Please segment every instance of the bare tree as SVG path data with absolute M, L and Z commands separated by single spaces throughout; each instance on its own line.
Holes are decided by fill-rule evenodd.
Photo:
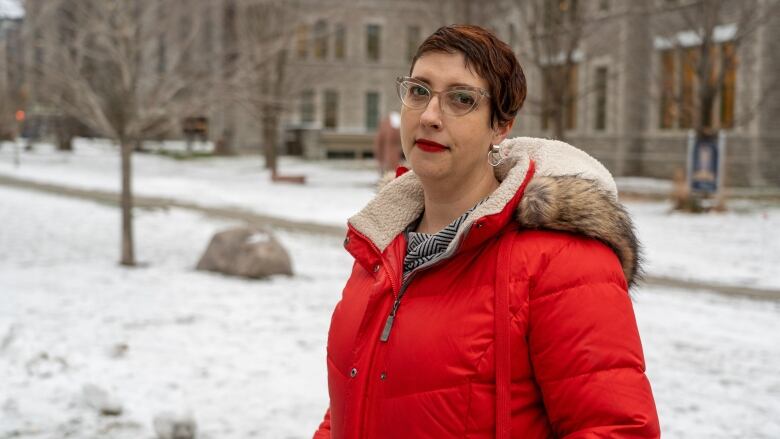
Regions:
M 277 175 L 277 148 L 281 119 L 292 90 L 284 88 L 286 76 L 288 49 L 297 20 L 289 3 L 282 0 L 242 0 L 237 5 L 241 13 L 241 18 L 238 22 L 238 45 L 240 53 L 232 83 L 233 89 L 238 91 L 240 101 L 249 112 L 252 119 L 258 122 L 265 160 L 265 167 L 271 171 L 272 179 Z
M 135 266 L 132 222 L 131 155 L 134 145 L 142 140 L 171 130 L 183 116 L 199 110 L 204 104 L 195 90 L 205 77 L 190 49 L 199 24 L 194 16 L 193 2 L 142 0 L 107 1 L 103 0 L 27 0 L 27 17 L 31 32 L 44 36 L 34 40 L 42 54 L 33 66 L 39 82 L 38 99 L 65 116 L 70 117 L 89 128 L 93 132 L 111 139 L 118 145 L 121 156 L 121 265 Z
M 236 101 L 245 109 L 258 128 L 262 145 L 266 168 L 270 170 L 272 179 L 276 180 L 279 176 L 278 171 L 277 149 L 283 116 L 292 110 L 294 104 L 300 96 L 302 89 L 318 81 L 306 69 L 296 70 L 292 68 L 292 57 L 303 44 L 303 50 L 317 50 L 317 41 L 334 37 L 335 27 L 312 31 L 306 12 L 305 3 L 287 0 L 233 0 L 229 14 L 238 14 L 235 24 L 235 36 L 230 39 L 235 46 L 236 54 L 225 67 L 229 70 L 229 90 Z M 327 23 L 344 14 L 343 9 L 337 9 L 332 12 L 323 12 L 317 15 L 318 22 Z M 326 41 L 323 50 L 327 51 L 328 45 Z
M 496 22 L 495 17 L 504 17 L 497 22 L 502 24 L 508 21 L 509 28 L 507 41 L 518 51 L 521 59 L 532 68 L 527 72 L 530 78 L 537 78 L 542 92 L 529 94 L 525 111 L 540 117 L 543 131 L 550 129 L 554 138 L 565 140 L 567 131 L 577 126 L 577 104 L 589 94 L 599 90 L 599 83 L 584 84 L 579 77 L 582 63 L 595 52 L 600 53 L 609 51 L 610 29 L 615 29 L 619 19 L 634 12 L 627 3 L 605 8 L 593 1 L 570 0 L 492 0 L 479 8 L 487 7 L 488 21 Z M 620 63 L 609 69 L 609 80 L 619 77 Z
M 524 37 L 520 39 L 520 56 L 532 65 L 535 74 L 540 80 L 542 87 L 541 96 L 529 96 L 528 101 L 532 111 L 541 116 L 543 129 L 551 129 L 553 136 L 559 139 L 565 139 L 567 130 L 574 127 L 576 123 L 576 102 L 591 90 L 577 88 L 578 64 L 583 61 L 583 42 L 587 39 L 593 39 L 601 30 L 602 22 L 610 17 L 599 16 L 594 18 L 585 7 L 591 3 L 574 0 L 498 0 L 494 2 L 499 16 L 512 16 L 519 17 L 519 31 Z M 510 41 L 515 38 L 510 34 Z M 516 31 L 513 25 L 512 34 Z
M 723 0 L 698 0 L 685 2 L 679 5 L 658 10 L 652 15 L 658 44 L 662 46 L 660 77 L 661 125 L 674 126 L 675 119 L 680 128 L 692 128 L 699 134 L 711 134 L 720 129 L 727 129 L 748 122 L 778 84 L 772 84 L 761 91 L 758 105 L 746 112 L 737 120 L 734 113 L 735 105 L 734 90 L 737 70 L 744 43 L 754 37 L 760 27 L 777 18 L 780 11 L 780 1 L 743 0 L 739 2 Z M 718 112 L 719 103 L 722 111 Z

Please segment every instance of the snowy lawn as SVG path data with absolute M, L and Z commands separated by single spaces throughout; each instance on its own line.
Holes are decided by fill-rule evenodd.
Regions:
M 249 281 L 193 271 L 213 232 L 229 225 L 182 211 L 136 211 L 137 253 L 145 268 L 127 269 L 118 267 L 118 210 L 92 203 L 0 188 L 0 340 L 7 339 L 0 355 L 0 437 L 63 438 L 151 438 L 152 417 L 160 412 L 192 409 L 204 438 L 274 438 L 303 437 L 313 430 L 326 409 L 325 342 L 331 312 L 351 268 L 351 261 L 337 239 L 279 234 L 294 259 L 295 278 L 279 277 L 269 281 Z M 89 382 L 108 390 L 124 403 L 125 413 L 119 418 L 99 418 L 81 402 L 82 387 Z M 127 353 L 116 359 L 112 353 L 126 344 Z
M 0 187 L 0 423 L 0 438 L 152 439 L 152 417 L 159 412 L 191 410 L 198 423 L 202 439 L 309 438 L 326 408 L 325 344 L 330 315 L 352 264 L 339 239 L 307 235 L 279 234 L 280 240 L 291 251 L 297 276 L 266 281 L 246 281 L 192 270 L 212 233 L 230 224 L 180 211 L 136 211 L 137 254 L 148 266 L 131 270 L 117 266 L 119 213 L 114 207 Z M 780 305 L 686 291 L 646 288 L 637 292 L 635 305 L 652 383 L 666 438 L 780 438 Z M 83 404 L 82 388 L 90 382 L 109 391 L 124 404 L 124 413 L 117 418 L 101 417 Z
M 627 207 L 635 222 L 638 235 L 644 246 L 645 269 L 648 274 L 683 279 L 780 290 L 780 206 L 769 207 L 747 202 L 734 202 L 732 211 L 724 213 L 715 213 L 703 215 L 671 213 L 667 203 L 629 203 Z
M 344 227 L 347 218 L 361 209 L 372 196 L 377 178 L 372 161 L 343 160 L 310 162 L 284 156 L 280 161 L 280 171 L 285 174 L 298 174 L 307 176 L 307 185 L 272 184 L 262 166 L 262 158 L 255 156 L 178 160 L 154 154 L 134 154 L 134 188 L 136 194 L 173 198 L 211 207 L 234 207 L 279 217 Z M 707 282 L 775 289 L 780 289 L 780 277 L 777 270 L 780 265 L 780 207 L 734 201 L 735 212 L 706 215 L 668 214 L 669 206 L 663 202 L 629 203 L 628 207 L 636 222 L 639 236 L 644 243 L 647 274 Z M 56 152 L 51 145 L 37 145 L 32 152 L 22 152 L 20 168 L 13 167 L 12 144 L 0 144 L 0 174 L 42 182 L 55 183 L 78 188 L 119 191 L 118 154 L 115 147 L 103 140 L 76 139 L 74 153 Z M 639 191 L 663 192 L 667 185 L 663 182 L 644 179 L 626 178 L 619 180 L 620 185 Z M 149 149 L 182 150 L 181 141 L 162 144 L 149 143 Z
M 133 187 L 136 195 L 167 197 L 208 206 L 231 206 L 290 219 L 343 226 L 347 218 L 361 208 L 373 195 L 378 176 L 372 161 L 354 160 L 338 160 L 313 162 L 287 157 L 279 158 L 279 173 L 285 175 L 304 175 L 308 181 L 306 185 L 272 184 L 259 155 L 234 157 L 194 158 L 185 161 L 150 153 L 133 153 Z M 73 153 L 58 152 L 49 144 L 36 145 L 32 152 L 23 152 L 19 168 L 13 166 L 12 144 L 7 143 L 0 144 L 0 174 L 39 182 L 54 183 L 85 189 L 105 190 L 118 192 L 120 187 L 118 149 L 104 140 L 76 139 Z M 168 149 L 181 149 L 175 142 L 169 142 Z M 159 149 L 155 143 L 149 142 L 149 149 Z

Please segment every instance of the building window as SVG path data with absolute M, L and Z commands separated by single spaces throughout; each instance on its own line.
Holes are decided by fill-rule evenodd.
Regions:
M 577 120 L 576 102 L 577 94 L 577 66 L 571 66 L 567 83 L 568 87 L 568 92 L 565 101 L 565 114 L 566 128 L 571 130 L 576 128 Z
M 324 20 L 320 20 L 315 23 L 314 28 L 314 56 L 318 59 L 326 59 L 328 51 L 328 45 L 327 24 Z
M 516 49 L 517 41 L 517 33 L 516 28 L 514 23 L 509 23 L 508 26 L 508 42 L 510 47 L 514 50 Z
M 179 39 L 178 43 L 180 52 L 179 66 L 186 68 L 190 66 L 191 60 L 191 47 L 192 45 L 190 39 L 192 24 L 191 18 L 188 14 L 184 13 L 180 16 L 179 23 Z
M 326 90 L 324 93 L 324 101 L 323 99 L 324 108 L 323 115 L 324 113 L 323 128 L 338 128 L 338 92 L 334 90 Z
M 676 115 L 676 93 L 675 89 L 676 53 L 672 50 L 666 50 L 660 53 L 661 66 L 660 107 L 659 128 L 664 129 L 673 128 L 674 122 Z
M 298 58 L 304 59 L 308 56 L 308 52 L 309 26 L 305 24 L 300 24 L 296 30 L 296 53 Z
M 213 23 L 212 19 L 210 15 L 204 17 L 202 38 L 203 38 L 201 51 L 205 66 L 210 68 L 211 64 L 213 51 Z
M 367 130 L 374 130 L 378 128 L 379 120 L 379 93 L 375 92 L 366 92 L 365 111 L 365 121 Z
M 375 61 L 379 61 L 381 54 L 381 26 L 374 24 L 370 24 L 366 26 L 366 55 L 368 60 Z
M 720 124 L 722 128 L 733 128 L 734 124 L 735 91 L 736 83 L 736 51 L 733 43 L 725 43 L 722 47 L 722 68 L 725 69 L 723 76 L 723 80 L 721 91 Z
M 159 74 L 165 73 L 167 69 L 166 60 L 167 62 L 167 54 L 165 36 L 161 34 L 158 38 L 157 58 L 157 70 Z
M 660 52 L 660 88 L 659 129 L 684 129 L 693 128 L 697 116 L 703 118 L 699 122 L 702 126 L 709 127 L 732 128 L 734 124 L 736 72 L 736 56 L 734 44 L 729 41 L 712 47 L 710 70 L 706 79 L 711 84 L 717 86 L 719 75 L 723 74 L 723 81 L 719 90 L 719 102 L 715 101 L 715 105 L 710 113 L 706 113 L 702 110 L 699 96 L 701 76 L 698 72 L 702 48 L 698 46 L 664 50 Z
M 412 60 L 417 51 L 418 46 L 420 42 L 420 36 L 421 32 L 419 26 L 407 26 L 407 46 L 406 55 L 408 60 Z
M 312 124 L 315 120 L 315 102 L 314 104 L 315 95 L 313 90 L 305 90 L 301 93 L 300 110 L 300 119 L 302 124 Z
M 698 60 L 698 48 L 691 48 L 683 51 L 683 57 L 681 65 L 681 75 L 680 79 L 681 89 L 681 94 L 680 101 L 681 107 L 678 112 L 678 124 L 679 128 L 691 128 L 693 124 L 693 118 L 695 102 L 695 93 L 696 71 Z
M 336 59 L 344 59 L 346 52 L 346 27 L 342 24 L 338 24 L 335 29 L 334 42 L 334 51 Z
M 608 75 L 608 71 L 607 67 L 598 67 L 595 72 L 595 112 L 594 129 L 600 131 L 606 130 L 607 124 L 607 97 Z
M 234 1 L 230 1 L 225 3 L 223 11 L 223 29 L 222 42 L 224 53 L 224 61 L 225 67 L 223 70 L 227 76 L 232 69 L 232 65 L 238 60 L 238 52 L 237 48 L 238 40 L 238 36 L 236 10 L 236 6 Z
M 577 65 L 572 65 L 568 70 L 568 78 L 563 77 L 566 73 L 566 66 L 546 66 L 544 75 L 551 78 L 550 84 L 545 80 L 543 87 L 543 94 L 541 118 L 542 129 L 546 130 L 550 128 L 551 118 L 557 115 L 559 111 L 563 113 L 563 125 L 567 130 L 575 129 L 577 120 L 576 109 L 577 87 Z M 550 87 L 558 88 L 564 84 L 567 87 L 565 96 L 561 96 L 559 90 L 554 94 Z

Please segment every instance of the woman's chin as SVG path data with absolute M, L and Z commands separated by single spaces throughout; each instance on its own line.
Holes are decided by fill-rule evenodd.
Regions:
M 421 180 L 440 180 L 449 175 L 449 167 L 442 163 L 432 163 L 428 161 L 411 162 L 411 168 Z

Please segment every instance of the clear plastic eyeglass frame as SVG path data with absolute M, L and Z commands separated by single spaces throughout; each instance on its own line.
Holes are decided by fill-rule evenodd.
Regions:
M 398 77 L 396 80 L 398 95 L 403 105 L 411 109 L 421 109 L 426 108 L 434 95 L 439 95 L 439 102 L 440 110 L 445 114 L 457 117 L 464 116 L 477 108 L 482 98 L 491 98 L 487 91 L 479 87 L 463 86 L 458 86 L 442 91 L 432 91 L 429 86 L 411 77 Z

